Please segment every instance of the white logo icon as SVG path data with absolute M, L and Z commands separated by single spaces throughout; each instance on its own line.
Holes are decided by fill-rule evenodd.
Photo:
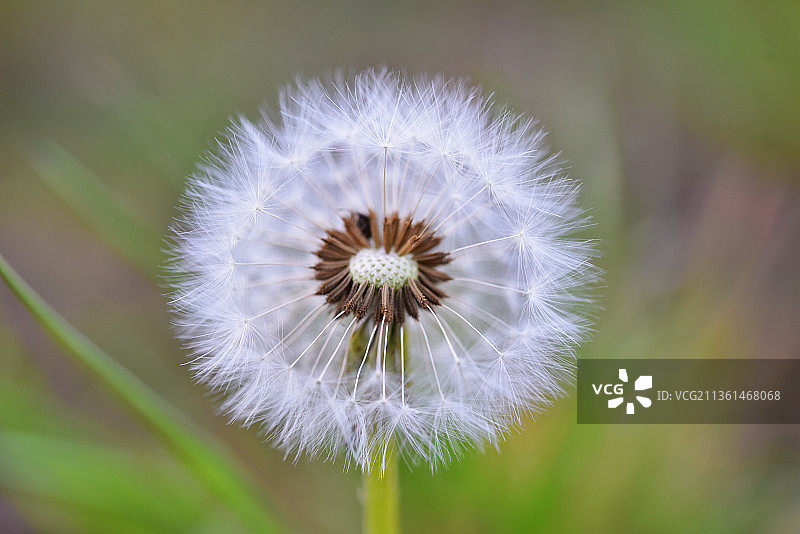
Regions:
M 634 384 L 635 391 L 642 391 L 652 388 L 652 376 L 646 375 L 638 377 Z M 608 400 L 608 408 L 613 409 L 621 405 L 624 401 L 624 397 L 621 396 Z M 636 400 L 645 408 L 651 407 L 652 400 L 646 397 L 637 395 Z M 619 379 L 624 383 L 628 382 L 627 369 L 619 369 Z M 634 414 L 635 406 L 634 402 L 626 402 L 626 414 Z

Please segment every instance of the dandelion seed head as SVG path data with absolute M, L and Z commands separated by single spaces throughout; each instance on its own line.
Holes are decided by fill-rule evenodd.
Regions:
M 598 272 L 591 264 L 595 246 L 573 236 L 588 223 L 576 200 L 579 188 L 545 147 L 543 131 L 532 121 L 498 109 L 474 86 L 440 77 L 410 79 L 387 70 L 368 70 L 349 78 L 339 75 L 331 82 L 297 80 L 280 94 L 278 113 L 253 121 L 239 117 L 189 181 L 181 214 L 172 234 L 173 308 L 178 329 L 192 353 L 190 365 L 197 378 L 221 394 L 223 412 L 245 426 L 256 426 L 293 461 L 302 456 L 336 460 L 367 470 L 380 465 L 391 440 L 409 462 L 424 461 L 433 468 L 459 457 L 466 448 L 495 445 L 528 414 L 542 410 L 564 394 L 573 374 L 574 350 L 590 329 L 587 313 Z

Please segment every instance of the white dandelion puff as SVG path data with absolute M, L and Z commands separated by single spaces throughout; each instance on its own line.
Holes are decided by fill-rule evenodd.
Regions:
M 368 70 L 348 80 L 296 82 L 281 93 L 279 115 L 252 122 L 242 118 L 233 123 L 216 153 L 190 178 L 181 218 L 174 228 L 171 248 L 174 285 L 172 304 L 180 333 L 193 353 L 190 363 L 197 378 L 222 394 L 222 409 L 235 421 L 258 426 L 289 457 L 343 458 L 367 471 L 385 459 L 389 442 L 410 462 L 424 460 L 433 467 L 447 462 L 467 448 L 497 443 L 526 414 L 538 412 L 562 395 L 573 373 L 573 350 L 590 328 L 586 312 L 597 271 L 591 264 L 593 244 L 572 237 L 587 221 L 576 201 L 579 186 L 566 175 L 544 144 L 544 133 L 533 122 L 495 108 L 477 89 L 439 77 L 408 80 L 387 70 Z

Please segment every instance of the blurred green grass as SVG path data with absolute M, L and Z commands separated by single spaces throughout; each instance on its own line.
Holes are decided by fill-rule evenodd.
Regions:
M 297 73 L 310 74 L 377 63 L 471 77 L 514 107 L 540 118 L 584 185 L 583 200 L 597 223 L 586 235 L 601 239 L 606 283 L 594 341 L 582 347 L 581 357 L 798 357 L 800 204 L 800 9 L 795 2 L 714 2 L 455 3 L 277 2 L 262 6 L 250 3 L 5 3 L 0 10 L 0 250 L 55 307 L 128 368 L 234 450 L 277 505 L 281 521 L 297 532 L 344 533 L 358 531 L 357 474 L 341 475 L 339 466 L 287 463 L 255 433 L 231 427 L 213 415 L 214 404 L 179 365 L 185 357 L 172 338 L 157 275 L 162 241 L 184 178 L 233 113 L 255 114 L 260 104 L 276 102 L 276 88 Z M 498 452 L 474 453 L 433 476 L 424 466 L 402 472 L 402 518 L 407 532 L 556 532 L 795 533 L 800 523 L 800 434 L 794 426 L 672 426 L 600 427 L 575 425 L 575 400 L 570 398 L 508 438 Z M 0 530 L 15 532 L 236 532 L 237 520 L 79 369 L 71 366 L 2 287 L 0 307 Z

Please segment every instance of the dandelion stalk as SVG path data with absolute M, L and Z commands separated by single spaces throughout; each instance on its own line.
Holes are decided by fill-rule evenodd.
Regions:
M 381 470 L 377 464 L 371 470 L 364 473 L 362 482 L 363 516 L 363 534 L 400 534 L 399 506 L 398 458 L 394 447 L 391 443 L 387 448 L 386 458 L 380 461 L 386 462 Z

